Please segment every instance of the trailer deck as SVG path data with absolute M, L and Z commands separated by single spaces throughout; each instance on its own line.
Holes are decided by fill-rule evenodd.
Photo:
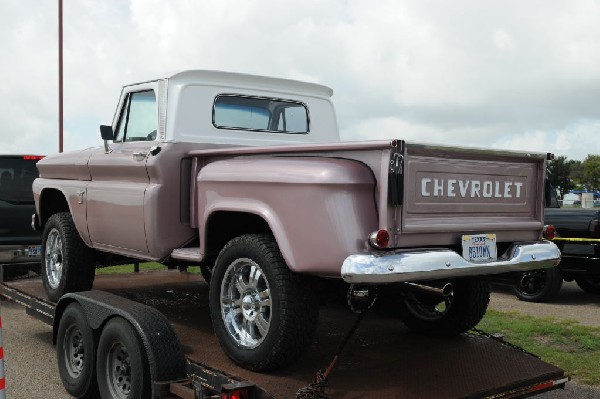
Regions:
M 345 349 L 330 377 L 326 393 L 331 398 L 365 398 L 369 397 L 436 398 L 520 397 L 534 385 L 537 392 L 564 386 L 566 381 L 563 370 L 519 350 L 487 337 L 474 334 L 463 334 L 455 338 L 442 339 L 419 336 L 408 331 L 394 315 L 394 305 L 380 300 L 367 315 Z M 255 384 L 276 398 L 294 398 L 297 390 L 311 383 L 317 371 L 326 367 L 342 339 L 355 321 L 356 317 L 340 303 L 329 303 L 322 306 L 316 339 L 308 353 L 293 366 L 274 373 L 254 373 L 241 368 L 232 363 L 222 351 L 212 330 L 208 306 L 208 286 L 200 276 L 176 271 L 162 271 L 114 275 L 97 275 L 93 290 L 103 290 L 154 307 L 166 316 L 172 324 L 189 362 L 210 368 Z M 26 306 L 29 313 L 48 323 L 52 323 L 54 303 L 46 301 L 41 279 L 37 278 L 0 283 L 0 294 Z

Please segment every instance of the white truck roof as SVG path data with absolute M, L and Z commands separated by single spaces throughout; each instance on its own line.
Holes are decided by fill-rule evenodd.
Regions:
M 291 93 L 324 98 L 330 98 L 333 94 L 333 90 L 326 86 L 314 83 L 304 82 L 291 79 L 285 79 L 249 74 L 208 70 L 187 70 L 179 72 L 168 74 L 146 81 L 152 81 L 164 79 L 168 79 L 171 84 L 185 85 L 192 84 L 200 84 L 210 86 L 222 86 L 234 88 L 265 90 L 284 93 Z

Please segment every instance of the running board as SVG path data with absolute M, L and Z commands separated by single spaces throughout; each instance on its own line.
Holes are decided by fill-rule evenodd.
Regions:
M 191 247 L 189 248 L 180 248 L 173 250 L 171 254 L 171 258 L 181 260 L 192 262 L 201 262 L 203 257 L 200 251 L 200 247 Z

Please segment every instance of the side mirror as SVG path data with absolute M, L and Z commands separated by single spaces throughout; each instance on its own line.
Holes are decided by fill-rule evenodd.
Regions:
M 102 139 L 105 140 L 113 140 L 114 138 L 114 133 L 112 127 L 113 126 L 101 125 L 100 126 L 100 130 Z

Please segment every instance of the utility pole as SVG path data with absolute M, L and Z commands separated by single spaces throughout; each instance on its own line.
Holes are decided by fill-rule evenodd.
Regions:
M 62 0 L 58 0 L 58 29 L 59 51 L 59 153 L 63 153 L 63 17 L 63 4 Z

